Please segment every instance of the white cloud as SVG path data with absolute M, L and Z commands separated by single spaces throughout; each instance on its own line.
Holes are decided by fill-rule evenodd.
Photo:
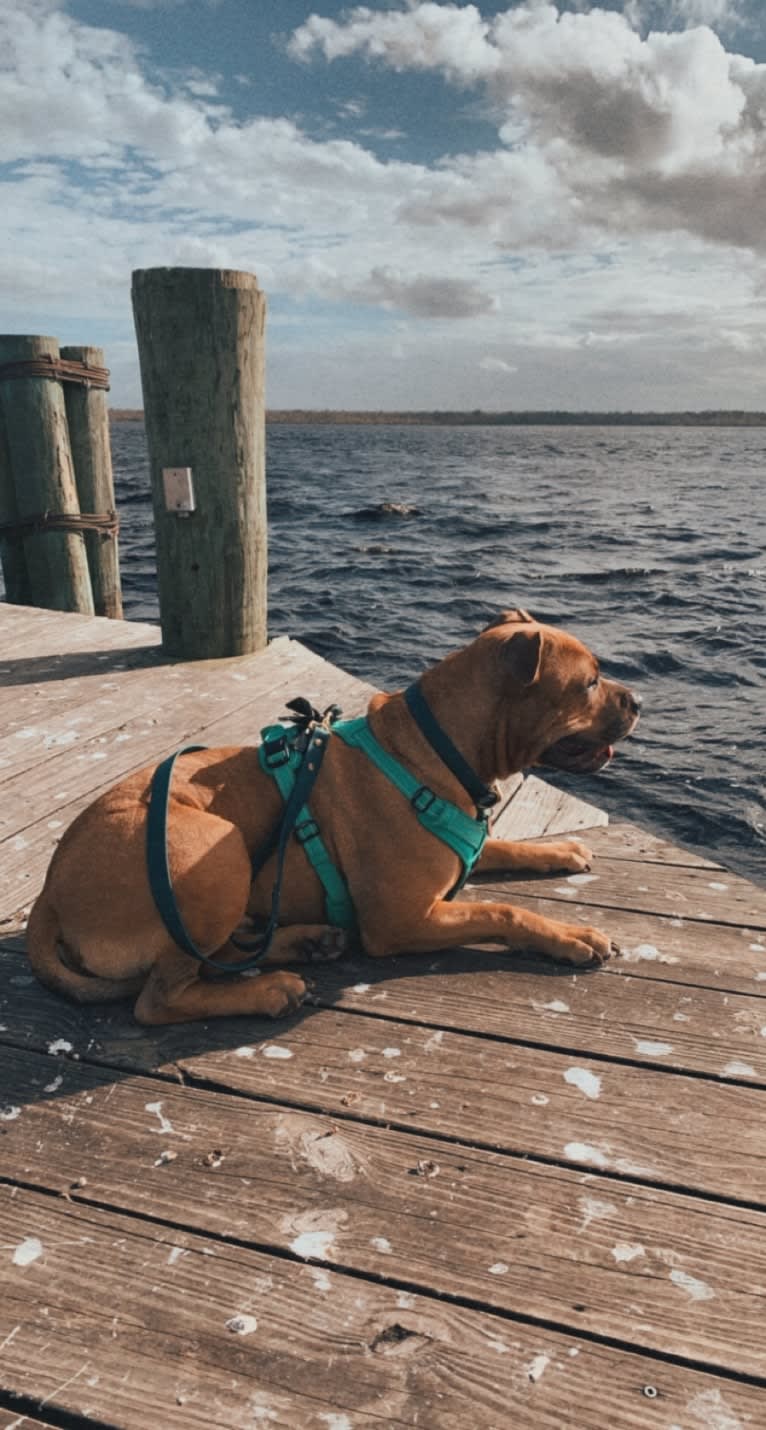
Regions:
M 329 61 L 361 51 L 373 58 L 380 58 L 397 70 L 441 68 L 452 77 L 462 81 L 487 77 L 497 62 L 496 51 L 488 41 L 490 22 L 484 20 L 475 5 L 438 4 L 427 2 L 406 10 L 375 11 L 363 6 L 351 11 L 347 21 L 338 22 L 313 14 L 293 33 L 288 50 L 295 59 L 308 60 L 314 49 L 320 48 Z
M 340 22 L 313 16 L 295 32 L 291 49 L 304 60 L 319 49 L 328 60 L 357 53 L 397 69 L 433 69 L 455 84 L 483 85 L 504 115 L 498 132 L 508 151 L 445 163 L 431 180 L 431 193 L 404 202 L 404 216 L 420 221 L 505 224 L 505 243 L 529 240 L 528 226 L 519 223 L 518 188 L 543 188 L 578 227 L 599 226 L 628 233 L 648 229 L 685 230 L 714 240 L 761 248 L 766 242 L 762 195 L 766 181 L 766 66 L 728 52 L 708 25 L 677 32 L 652 31 L 644 39 L 623 13 L 598 9 L 572 14 L 540 0 L 514 7 L 485 22 L 476 7 L 414 3 L 406 10 L 380 12 L 358 7 Z M 732 17 L 733 8 L 713 0 L 676 0 L 674 10 L 690 19 L 707 5 L 711 18 Z
M 352 294 L 362 300 L 425 318 L 470 318 L 488 314 L 494 311 L 496 304 L 491 295 L 483 291 L 477 283 L 467 280 L 418 274 L 411 279 L 387 267 L 375 267 L 365 281 L 351 290 Z

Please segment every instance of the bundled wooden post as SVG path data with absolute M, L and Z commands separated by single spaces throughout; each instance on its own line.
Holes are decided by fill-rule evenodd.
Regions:
M 134 272 L 132 294 L 139 349 L 154 506 L 160 609 L 164 648 L 168 653 L 195 659 L 245 654 L 266 644 L 267 548 L 264 439 L 264 345 L 265 299 L 253 274 L 226 270 L 160 268 Z
M 31 595 L 21 532 L 18 526 L 18 511 L 8 445 L 4 422 L 0 410 L 0 551 L 6 598 L 12 604 L 31 605 Z
M 115 515 L 107 393 L 105 388 L 84 383 L 67 382 L 63 386 L 76 484 L 81 511 L 106 517 Z M 116 530 L 96 530 L 84 533 L 96 615 L 118 619 L 123 616 Z M 89 346 L 66 346 L 61 348 L 61 359 L 104 371 L 104 354 L 102 349 Z
M 15 496 L 16 510 L 32 602 L 42 607 L 93 614 L 93 600 L 83 534 L 78 530 L 67 530 L 54 523 L 64 517 L 80 517 L 63 392 L 51 361 L 60 359 L 58 340 L 40 336 L 0 335 L 0 409 L 3 415 Z M 47 366 L 53 375 L 44 375 Z

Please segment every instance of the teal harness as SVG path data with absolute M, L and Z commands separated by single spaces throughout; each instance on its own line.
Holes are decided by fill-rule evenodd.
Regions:
M 346 881 L 333 863 L 307 804 L 302 804 L 299 810 L 293 832 L 323 886 L 327 921 L 331 926 L 351 929 L 356 926 L 355 912 Z M 275 779 L 286 808 L 296 786 L 296 781 L 305 757 L 298 747 L 299 727 L 276 724 L 262 729 L 259 760 L 262 771 Z M 338 728 L 336 723 L 331 728 L 335 734 Z
M 426 738 L 471 796 L 478 810 L 475 818 L 433 792 L 378 743 L 365 717 L 340 721 L 338 707 L 332 707 L 323 717 L 304 700 L 289 702 L 297 713 L 290 724 L 274 724 L 261 730 L 260 768 L 275 781 L 285 805 L 284 816 L 277 829 L 252 857 L 253 879 L 275 851 L 277 855 L 277 869 L 272 897 L 271 917 L 265 933 L 253 944 L 233 943 L 247 950 L 256 950 L 246 962 L 223 965 L 198 950 L 181 920 L 170 879 L 167 854 L 166 820 L 171 776 L 177 754 L 158 766 L 152 783 L 147 830 L 147 855 L 150 884 L 157 908 L 174 940 L 187 952 L 219 973 L 239 973 L 263 961 L 277 925 L 284 859 L 291 834 L 300 843 L 324 890 L 327 921 L 331 926 L 354 929 L 358 922 L 346 881 L 332 861 L 308 802 L 330 736 L 337 736 L 348 746 L 362 751 L 410 803 L 421 825 L 458 855 L 463 871 L 446 898 L 452 899 L 465 884 L 480 857 L 488 833 L 489 811 L 499 796 L 481 783 L 436 721 L 416 684 L 405 691 L 407 706 Z
M 409 801 L 421 825 L 455 852 L 462 863 L 462 873 L 447 897 L 451 900 L 465 884 L 479 859 L 488 834 L 489 811 L 483 809 L 477 817 L 472 817 L 452 803 L 439 797 L 426 786 L 422 785 L 406 768 L 380 745 L 373 734 L 366 717 L 341 722 L 333 727 L 333 731 L 350 747 L 362 750 L 365 754 Z

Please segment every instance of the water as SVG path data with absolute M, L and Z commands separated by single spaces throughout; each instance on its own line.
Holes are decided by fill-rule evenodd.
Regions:
M 766 883 L 766 429 L 512 428 L 293 425 L 268 427 L 270 634 L 289 633 L 342 667 L 383 687 L 399 688 L 440 655 L 466 642 L 502 607 L 521 605 L 542 620 L 569 628 L 597 651 L 607 673 L 633 684 L 645 698 L 642 723 L 608 770 L 594 777 L 555 777 L 557 783 L 610 810 Z M 126 615 L 139 620 L 158 618 L 144 430 L 140 424 L 120 423 L 112 431 L 121 526 L 121 555 Z M 379 510 L 385 502 L 418 508 L 410 515 Z

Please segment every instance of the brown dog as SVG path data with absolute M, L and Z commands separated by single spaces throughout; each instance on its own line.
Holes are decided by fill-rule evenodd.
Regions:
M 44 983 L 85 1003 L 138 994 L 134 1012 L 140 1022 L 159 1024 L 227 1014 L 283 1015 L 301 1003 L 307 986 L 295 972 L 270 970 L 255 977 L 211 981 L 173 941 L 155 907 L 147 878 L 146 819 L 152 768 L 125 779 L 79 815 L 60 842 L 28 924 L 28 951 L 33 969 Z M 460 872 L 457 854 L 421 826 L 408 802 L 364 753 L 332 738 L 310 803 L 331 857 L 346 878 L 356 911 L 362 948 L 371 956 L 427 951 L 484 941 L 536 951 L 572 965 L 606 961 L 613 947 L 608 936 L 594 928 L 555 922 L 507 903 L 446 899 Z M 630 733 L 638 718 L 638 699 L 625 687 L 600 676 L 595 657 L 573 636 L 536 622 L 523 611 L 505 612 L 469 645 L 425 672 L 420 685 L 435 717 L 482 781 L 488 783 L 535 765 L 594 772 L 611 758 L 613 743 Z M 254 746 L 191 752 L 178 760 L 169 804 L 167 856 L 182 921 L 197 945 L 229 962 L 246 957 L 228 942 L 245 917 L 264 919 L 269 911 L 274 858 L 251 883 L 251 854 L 280 819 L 283 803 L 273 779 L 262 772 Z M 288 849 L 279 927 L 266 961 L 270 964 L 336 956 L 345 948 L 346 935 L 323 924 L 324 894 L 304 852 L 293 838 Z M 377 740 L 435 793 L 474 814 L 470 799 L 415 724 L 401 693 L 375 695 L 367 713 Z M 588 870 L 591 854 L 579 840 L 540 844 L 489 839 L 477 867 L 482 872 L 522 868 L 541 873 Z

